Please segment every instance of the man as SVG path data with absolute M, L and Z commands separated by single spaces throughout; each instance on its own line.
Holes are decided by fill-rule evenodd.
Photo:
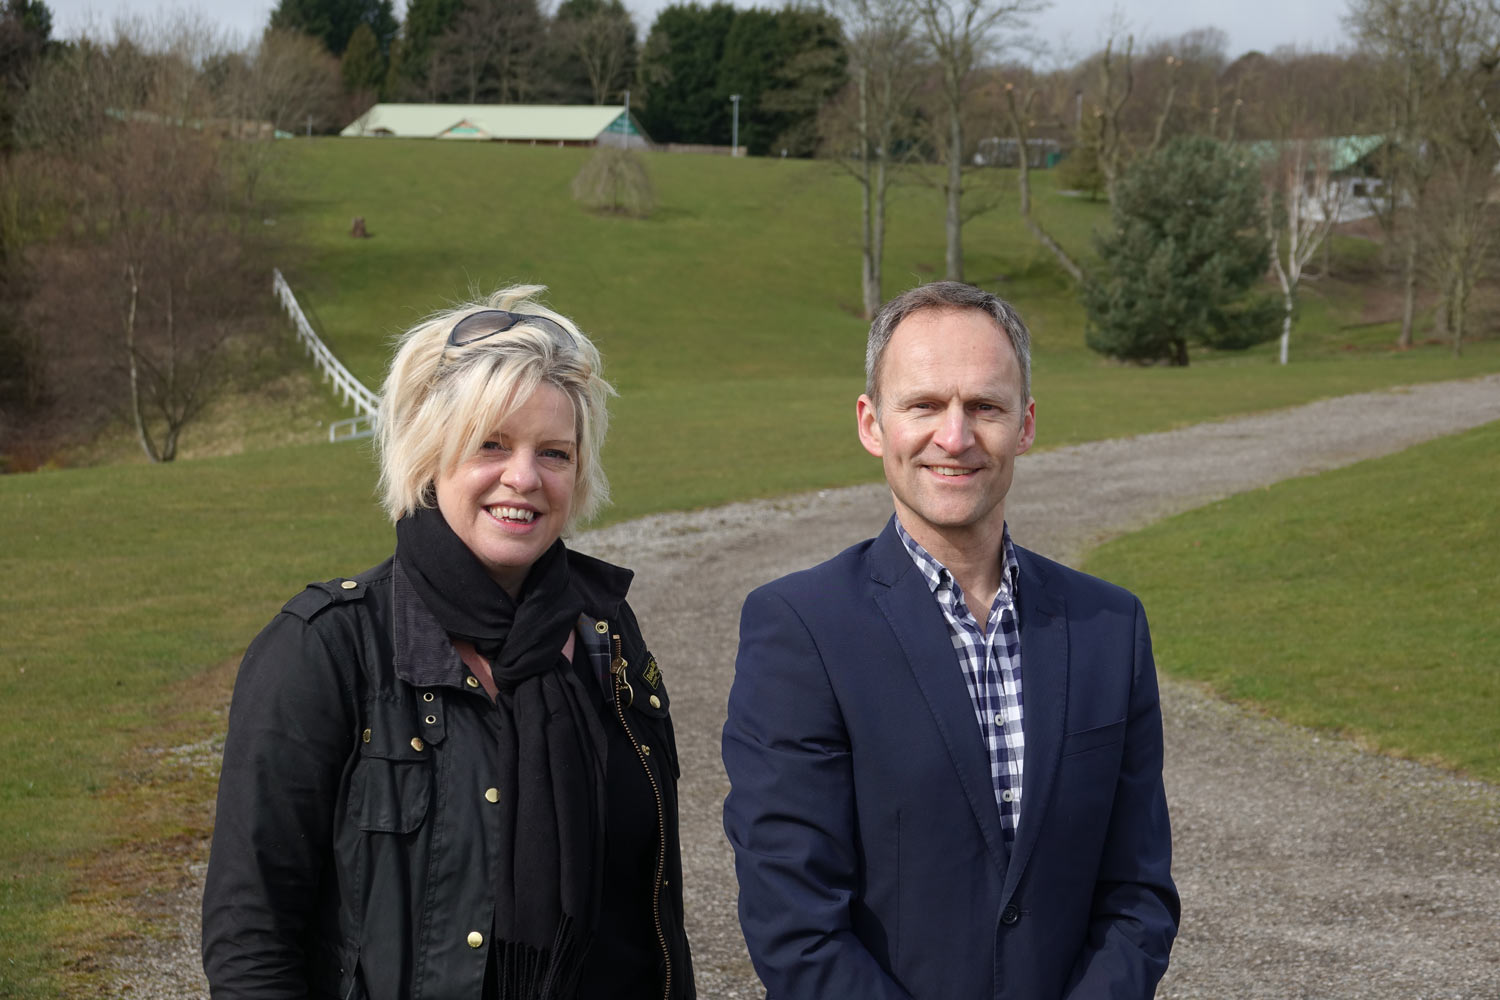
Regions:
M 886 305 L 872 324 L 857 418 L 861 444 L 882 461 L 896 511 L 883 533 L 818 566 L 763 586 L 747 598 L 722 750 L 731 783 L 724 823 L 736 855 L 741 921 L 753 963 L 773 1000 L 1150 998 L 1166 968 L 1180 907 L 1170 873 L 1170 836 L 1162 776 L 1162 735 L 1156 678 L 1144 612 L 1133 595 L 1011 544 L 1003 512 L 1017 457 L 1029 449 L 1035 433 L 1027 328 L 1006 302 L 970 286 L 945 281 L 911 290 Z

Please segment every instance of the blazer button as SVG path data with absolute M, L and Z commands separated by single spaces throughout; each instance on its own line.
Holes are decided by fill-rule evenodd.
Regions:
M 1003 909 L 1000 916 L 1001 923 L 1008 926 L 1016 924 L 1019 920 L 1020 914 L 1018 907 L 1013 904 L 1008 904 Z

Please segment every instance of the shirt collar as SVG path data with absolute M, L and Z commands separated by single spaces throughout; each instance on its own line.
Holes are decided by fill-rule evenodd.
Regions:
M 907 552 L 926 582 L 930 590 L 940 602 L 945 604 L 954 600 L 961 592 L 956 581 L 949 570 L 908 533 L 897 515 L 894 519 L 898 536 Z M 1007 523 L 1002 528 L 1001 558 L 1003 565 L 1001 585 L 995 600 L 1014 601 L 1019 581 L 1019 565 L 1015 555 Z

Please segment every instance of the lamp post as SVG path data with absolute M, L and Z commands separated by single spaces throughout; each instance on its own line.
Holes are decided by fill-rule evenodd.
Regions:
M 734 94 L 730 96 L 733 106 L 731 156 L 738 157 L 738 111 L 741 95 Z

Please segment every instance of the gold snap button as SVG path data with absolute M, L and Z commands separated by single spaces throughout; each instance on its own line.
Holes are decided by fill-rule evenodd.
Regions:
M 480 682 L 473 676 L 466 677 L 466 684 L 472 688 L 477 688 L 480 686 Z
M 471 931 L 467 937 L 467 942 L 470 947 L 476 949 L 482 946 L 484 942 L 483 935 L 477 931 Z
M 362 737 L 362 741 L 365 743 L 370 743 L 372 735 L 372 730 L 368 728 L 363 730 Z
M 437 719 L 435 715 L 429 715 L 424 718 L 427 725 L 431 725 L 436 723 Z
M 594 626 L 596 633 L 603 634 L 607 633 L 609 627 L 608 622 L 604 620 L 596 621 L 595 626 Z
M 417 737 L 413 737 L 410 742 L 410 744 L 415 751 L 422 751 L 425 745 L 421 739 Z
M 487 801 L 491 803 L 498 803 L 500 797 L 498 789 L 494 787 L 486 789 L 484 796 Z
M 431 691 L 423 693 L 423 698 L 424 702 L 432 702 L 435 696 Z
M 342 589 L 351 590 L 358 588 L 358 583 L 353 580 L 345 580 L 341 582 Z
M 649 699 L 650 705 L 655 709 L 661 709 L 661 702 L 658 696 L 652 695 Z

